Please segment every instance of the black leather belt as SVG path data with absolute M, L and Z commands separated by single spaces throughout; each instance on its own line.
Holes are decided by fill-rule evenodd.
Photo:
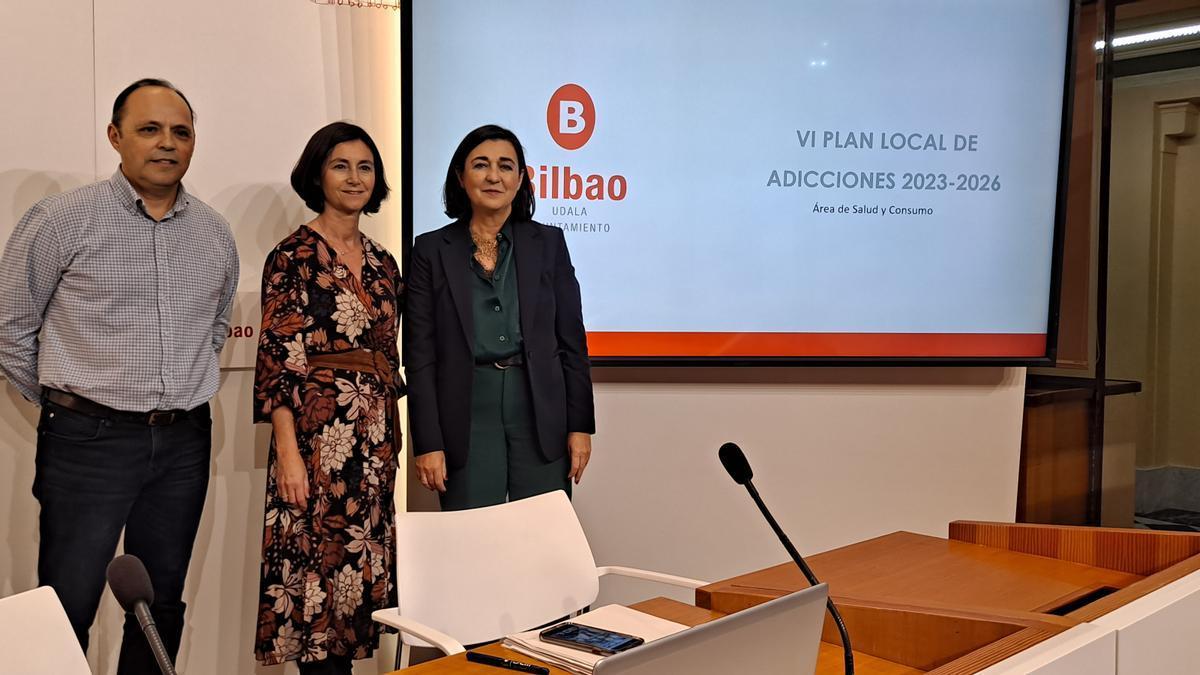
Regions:
M 166 426 L 196 414 L 208 414 L 208 402 L 191 410 L 156 410 L 142 413 L 117 410 L 83 397 L 56 389 L 45 389 L 43 396 L 44 400 L 69 410 L 90 416 L 133 422 L 153 426 Z
M 511 356 L 496 361 L 480 363 L 476 365 L 489 365 L 502 370 L 514 367 L 522 367 L 526 364 L 522 353 L 518 353 Z

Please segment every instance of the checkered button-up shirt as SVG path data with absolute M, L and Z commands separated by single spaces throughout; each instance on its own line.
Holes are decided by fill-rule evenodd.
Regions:
M 224 344 L 239 270 L 235 241 L 227 223 L 216 211 L 180 188 L 174 207 L 158 223 L 146 213 L 135 191 L 119 169 L 110 179 L 47 198 L 34 205 L 19 222 L 0 259 L 0 372 L 29 400 L 39 402 L 43 386 L 67 391 L 119 410 L 143 412 L 158 409 L 189 409 L 208 401 L 217 391 L 219 378 L 217 355 Z

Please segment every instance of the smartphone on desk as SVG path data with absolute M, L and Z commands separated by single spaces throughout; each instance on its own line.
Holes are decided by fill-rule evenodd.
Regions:
M 630 649 L 643 644 L 645 639 L 626 634 L 569 622 L 565 622 L 541 631 L 538 636 L 543 641 L 606 656 Z

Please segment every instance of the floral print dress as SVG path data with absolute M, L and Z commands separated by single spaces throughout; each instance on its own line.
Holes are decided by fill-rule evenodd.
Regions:
M 308 471 L 311 490 L 306 510 L 279 500 L 276 484 L 277 452 L 272 439 L 268 465 L 261 587 L 255 645 L 256 658 L 268 666 L 290 660 L 321 661 L 331 654 L 366 659 L 378 645 L 378 627 L 370 618 L 373 610 L 397 605 L 393 574 L 393 489 L 398 455 L 395 400 L 403 393 L 398 374 L 397 331 L 405 290 L 394 258 L 364 235 L 361 280 L 340 262 L 332 248 L 313 230 L 303 225 L 269 254 L 263 274 L 263 322 L 259 340 L 254 393 L 254 421 L 269 423 L 275 406 L 292 408 L 299 449 Z M 313 356 L 364 349 L 384 354 L 395 378 L 382 378 L 370 373 L 308 365 Z

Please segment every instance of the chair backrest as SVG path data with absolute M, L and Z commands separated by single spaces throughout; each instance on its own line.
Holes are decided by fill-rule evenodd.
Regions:
M 596 565 L 581 525 L 564 491 L 557 491 L 505 504 L 463 511 L 398 514 L 396 533 L 397 584 L 400 613 L 449 635 L 465 645 L 489 641 L 554 621 L 593 603 L 599 592 Z M 421 640 L 401 634 L 407 644 L 425 645 Z
M 56 593 L 49 587 L 41 587 L 0 600 L 0 672 L 28 675 L 90 675 L 90 669 L 79 643 Z

